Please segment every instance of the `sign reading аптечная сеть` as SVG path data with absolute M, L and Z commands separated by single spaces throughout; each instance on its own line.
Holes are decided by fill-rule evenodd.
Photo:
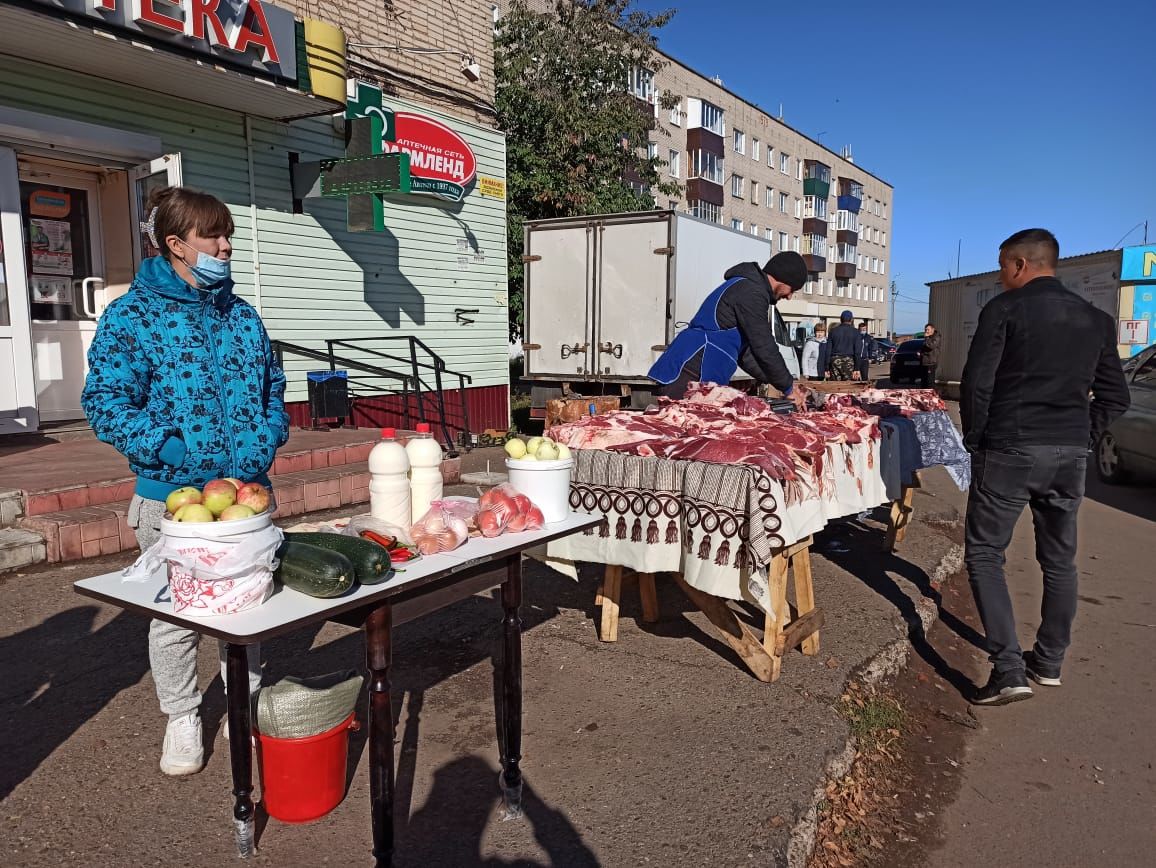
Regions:
M 382 141 L 382 150 L 387 153 L 405 153 L 410 155 L 410 170 L 411 192 L 431 195 L 459 203 L 476 175 L 477 162 L 472 150 L 461 136 L 448 127 L 428 117 L 408 112 L 394 112 L 395 141 Z

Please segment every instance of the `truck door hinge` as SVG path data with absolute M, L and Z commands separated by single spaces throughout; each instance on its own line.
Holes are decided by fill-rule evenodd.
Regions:
M 656 255 L 664 255 L 668 256 L 674 254 L 675 250 L 674 246 L 667 246 L 654 249 L 653 253 Z
M 541 261 L 542 257 L 539 255 L 534 255 L 523 255 L 521 259 L 522 259 L 523 264 L 528 264 L 534 262 Z

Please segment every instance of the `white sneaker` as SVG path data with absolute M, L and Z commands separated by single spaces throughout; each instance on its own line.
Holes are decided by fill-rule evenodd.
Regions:
M 169 721 L 166 729 L 160 766 L 162 772 L 171 776 L 181 776 L 194 774 L 202 770 L 204 763 L 204 753 L 201 721 L 198 712 L 193 712 Z

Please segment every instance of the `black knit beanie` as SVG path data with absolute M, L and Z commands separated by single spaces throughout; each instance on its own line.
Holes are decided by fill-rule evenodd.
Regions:
M 807 271 L 805 261 L 801 255 L 792 251 L 783 251 L 773 256 L 766 264 L 762 271 L 777 281 L 788 284 L 796 291 L 800 290 L 807 281 Z

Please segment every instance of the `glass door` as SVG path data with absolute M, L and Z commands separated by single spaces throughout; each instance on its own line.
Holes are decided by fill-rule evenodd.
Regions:
M 98 217 L 100 192 L 99 175 L 95 171 L 21 159 L 19 189 L 37 401 L 40 418 L 47 421 L 83 420 L 80 397 L 87 371 L 87 351 L 95 334 L 96 322 L 104 306 L 103 246 Z
M 36 393 L 28 312 L 27 284 L 22 251 L 24 247 L 16 153 L 11 149 L 0 147 L 0 434 L 36 431 L 40 422 L 36 407 Z

